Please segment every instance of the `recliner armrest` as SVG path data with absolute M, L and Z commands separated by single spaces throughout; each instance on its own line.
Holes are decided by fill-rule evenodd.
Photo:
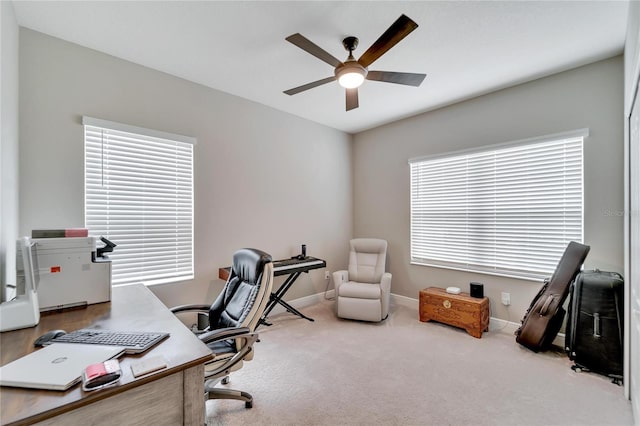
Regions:
M 339 271 L 334 271 L 332 275 L 333 279 L 334 287 L 336 293 L 336 297 L 338 296 L 337 292 L 341 284 L 345 282 L 349 281 L 349 274 L 347 270 L 337 270 Z
M 390 291 L 392 276 L 392 274 L 388 272 L 385 272 L 382 276 L 380 285 L 382 289 L 384 292 L 389 293 Z

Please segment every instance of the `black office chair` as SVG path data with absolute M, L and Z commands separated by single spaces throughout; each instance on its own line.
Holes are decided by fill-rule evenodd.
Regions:
M 241 368 L 244 362 L 253 359 L 253 344 L 259 339 L 255 329 L 269 299 L 273 283 L 273 265 L 271 256 L 263 251 L 247 248 L 236 251 L 233 256 L 233 265 L 228 279 L 222 291 L 211 306 L 205 305 L 184 305 L 170 309 L 177 315 L 189 312 L 197 312 L 199 317 L 198 323 L 202 324 L 202 315 L 208 316 L 208 325 L 201 330 L 194 330 L 198 336 L 211 350 L 214 356 L 211 362 L 205 364 L 205 397 L 209 399 L 235 399 L 245 401 L 245 408 L 252 408 L 253 397 L 247 392 L 215 387 L 219 383 L 228 384 L 228 374 Z

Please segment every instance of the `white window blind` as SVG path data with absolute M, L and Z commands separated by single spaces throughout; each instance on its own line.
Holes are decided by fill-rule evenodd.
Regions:
M 582 130 L 577 136 L 546 138 L 547 140 L 497 147 L 480 152 L 459 153 L 443 157 L 410 160 L 411 198 L 411 263 L 508 276 L 535 279 L 550 277 L 569 241 L 583 242 L 583 138 L 586 134 Z
M 83 121 L 85 133 L 85 224 L 91 236 L 103 236 L 118 245 L 109 257 L 112 261 L 112 285 L 140 282 L 147 284 L 193 279 L 193 146 L 196 139 L 85 117 Z

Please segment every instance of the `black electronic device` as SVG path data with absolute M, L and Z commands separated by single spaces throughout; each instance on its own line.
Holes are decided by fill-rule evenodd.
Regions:
M 301 254 L 298 255 L 293 258 L 300 260 L 303 260 L 307 258 L 306 253 L 306 246 L 307 245 L 303 244 L 301 246 Z
M 475 282 L 471 282 L 470 285 L 470 296 L 476 298 L 483 298 L 484 296 L 483 284 L 481 283 Z
M 36 347 L 40 347 L 44 346 L 50 342 L 52 340 L 58 337 L 62 336 L 66 334 L 66 331 L 62 330 L 52 330 L 37 338 L 34 342 L 34 346 Z
M 116 244 L 101 236 L 100 239 L 105 245 L 104 247 L 97 248 L 97 256 L 101 258 L 104 257 L 104 253 L 109 253 L 113 251 L 113 248 L 117 246 Z

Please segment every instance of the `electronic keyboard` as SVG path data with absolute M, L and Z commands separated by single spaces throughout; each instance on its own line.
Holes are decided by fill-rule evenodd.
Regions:
M 274 276 L 296 273 L 297 272 L 305 272 L 314 269 L 322 268 L 326 266 L 326 262 L 323 260 L 311 257 L 306 257 L 303 259 L 296 258 L 277 260 L 273 261 L 274 267 Z

